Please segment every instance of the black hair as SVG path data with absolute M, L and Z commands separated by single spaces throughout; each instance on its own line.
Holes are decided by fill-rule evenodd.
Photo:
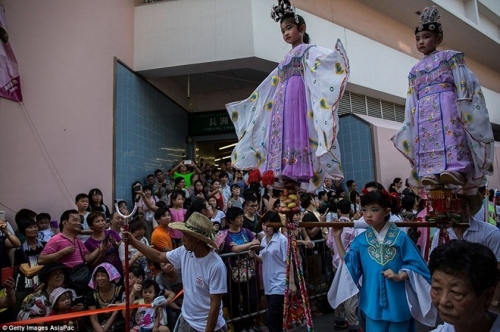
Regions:
M 349 180 L 346 182 L 346 185 L 349 189 L 354 182 L 355 184 L 355 180 Z
M 403 196 L 403 198 L 401 200 L 401 207 L 408 212 L 412 211 L 416 202 L 416 195 L 412 193 L 410 193 Z
M 272 208 L 275 209 L 273 208 L 278 208 L 280 205 L 280 200 L 276 199 L 273 203 Z
M 299 30 L 301 25 L 306 25 L 304 18 L 300 15 L 296 14 L 287 14 L 283 16 L 283 17 L 280 21 L 280 25 L 285 22 L 293 24 L 297 26 L 297 30 L 298 28 Z M 310 37 L 307 32 L 303 31 L 303 43 L 308 44 L 310 43 Z M 295 19 L 296 16 L 299 22 L 297 23 Z
M 97 273 L 104 273 L 108 276 L 108 280 L 110 277 L 108 271 L 102 266 L 98 266 L 100 267 L 97 267 L 95 271 L 93 273 L 92 279 L 95 280 L 97 276 Z
M 142 277 L 142 278 L 144 281 L 146 277 L 144 269 L 137 265 L 134 265 L 129 268 L 129 273 L 131 273 L 137 278 Z
M 105 216 L 102 212 L 98 211 L 92 211 L 87 217 L 87 223 L 90 228 L 92 227 L 94 223 L 97 219 L 99 217 L 103 217 L 106 222 L 106 218 Z
M 325 191 L 319 191 L 317 195 L 320 200 L 324 197 L 323 196 L 327 195 L 327 192 Z
M 160 288 L 158 284 L 155 280 L 151 279 L 147 279 L 143 281 L 142 286 L 142 290 L 144 290 L 152 286 L 154 287 L 154 289 L 155 297 L 159 295 L 160 291 Z
M 158 221 L 159 220 L 160 220 L 163 215 L 167 212 L 171 213 L 170 212 L 169 208 L 165 207 L 161 207 L 156 210 L 154 214 L 154 219 Z
M 364 187 L 365 189 L 372 188 L 376 188 L 376 190 L 383 190 L 385 189 L 382 184 L 379 183 L 375 181 L 371 181 L 371 182 L 366 183 Z
M 177 190 L 173 190 L 170 196 L 170 207 L 174 207 L 173 202 L 178 198 L 176 197 L 181 196 L 184 200 L 185 198 L 185 193 L 184 191 L 180 189 L 175 189 Z M 177 179 L 179 179 L 178 177 Z
M 18 211 L 15 216 L 15 219 L 16 225 L 20 220 L 25 219 L 35 219 L 37 215 L 38 214 L 34 211 L 26 208 L 23 208 Z
M 99 203 L 103 204 L 104 200 L 103 195 L 101 190 L 97 188 L 93 188 L 95 189 L 91 189 L 88 194 L 89 201 L 89 205 L 92 207 L 93 207 L 95 203 L 93 201 L 92 196 L 96 195 L 97 194 L 101 196 L 101 202 Z
M 155 177 L 159 174 L 157 173 L 162 173 L 164 172 L 160 169 L 156 169 L 154 172 Z
M 140 221 L 134 221 L 130 223 L 129 227 L 129 231 L 132 235 L 135 231 L 142 230 L 146 230 L 146 226 L 144 222 Z
M 63 221 L 69 221 L 69 218 L 70 214 L 77 214 L 78 216 L 78 211 L 74 209 L 72 209 L 64 211 L 60 218 L 60 223 L 59 225 L 61 232 L 63 228 Z
M 89 199 L 89 196 L 88 195 L 84 193 L 79 193 L 81 194 L 76 195 L 75 199 L 75 203 L 80 201 L 81 200 L 85 198 Z
M 349 196 L 351 202 L 354 204 L 355 204 L 356 198 L 356 196 L 359 196 L 359 193 L 357 191 L 353 191 L 349 194 L 350 198 Z
M 348 200 L 344 199 L 343 199 L 337 202 L 337 210 L 340 210 L 341 214 L 349 214 L 351 210 L 351 204 Z
M 219 174 L 219 179 L 223 178 L 224 177 L 228 177 L 228 173 L 223 171 L 222 170 Z
M 121 200 L 117 202 L 118 207 L 119 207 L 124 204 L 126 206 L 128 206 L 128 204 L 125 200 Z
M 280 215 L 272 211 L 267 211 L 264 215 L 261 220 L 261 224 L 266 224 L 267 222 L 280 223 L 281 223 L 281 220 Z M 280 232 L 279 231 L 279 227 L 273 227 L 273 229 L 274 233 Z
M 243 198 L 244 198 L 243 207 L 246 207 L 249 203 L 254 202 L 258 202 L 258 198 L 256 196 L 253 192 L 250 194 L 249 194 L 246 189 Z
M 116 214 L 120 215 L 117 210 L 113 210 L 113 213 L 112 211 L 109 218 L 110 220 L 113 219 Z
M 186 213 L 186 220 L 189 219 L 189 218 L 193 212 L 203 213 L 202 211 L 207 208 L 208 201 L 203 198 L 198 197 L 193 200 L 189 208 Z
M 174 179 L 174 188 L 176 188 L 183 180 L 185 183 L 185 179 L 182 177 L 180 176 Z
M 489 189 L 489 198 L 488 198 L 490 202 L 493 202 L 493 200 L 495 196 L 495 191 L 493 189 Z
M 495 287 L 499 279 L 499 273 L 497 269 L 497 261 L 495 256 L 491 249 L 481 244 L 462 240 L 450 240 L 452 241 L 439 246 L 432 251 L 429 262 L 429 268 L 431 275 L 436 271 L 441 271 L 447 274 L 464 277 L 469 280 L 475 292 L 476 296 L 481 296 L 485 290 Z
M 310 206 L 310 205 L 314 200 L 315 196 L 313 194 L 307 193 L 302 193 L 300 197 L 301 205 L 301 207 L 305 209 Z
M 26 234 L 26 229 L 31 226 L 33 225 L 37 225 L 37 222 L 33 219 L 21 219 L 17 224 L 19 233 L 20 233 L 25 236 Z
M 59 222 L 60 222 L 62 226 L 62 223 L 64 221 L 68 221 L 69 219 L 69 215 L 72 214 L 79 214 L 77 213 L 79 212 L 74 209 L 70 209 L 72 210 L 67 210 L 62 213 L 64 214 L 61 214 L 61 219 L 60 217 Z
M 334 197 L 330 197 L 328 201 L 328 208 L 330 212 L 336 212 L 337 210 L 337 199 Z
M 146 179 L 149 179 L 151 177 L 155 178 L 155 175 L 153 174 L 148 174 L 146 177 Z
M 383 208 L 384 210 L 388 208 L 391 208 L 391 201 L 390 196 L 387 192 L 383 193 L 379 190 L 375 190 L 363 195 L 361 199 L 361 207 L 365 207 L 372 204 L 376 204 Z M 390 215 L 387 215 L 385 219 L 388 220 Z
M 243 215 L 244 215 L 244 210 L 238 207 L 232 207 L 227 209 L 226 214 L 227 221 L 231 224 L 238 216 Z
M 163 207 L 167 207 L 167 204 L 163 201 L 160 200 L 156 202 L 155 206 L 159 208 Z
M 51 219 L 51 215 L 47 213 L 40 213 L 36 216 L 36 220 L 37 222 L 41 220 L 45 219 L 50 221 Z

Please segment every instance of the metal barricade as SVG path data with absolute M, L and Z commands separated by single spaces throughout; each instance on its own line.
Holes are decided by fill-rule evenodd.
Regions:
M 264 294 L 263 284 L 261 276 L 262 271 L 261 264 L 255 261 L 255 267 L 250 267 L 245 264 L 235 264 L 234 262 L 251 259 L 249 255 L 249 251 L 245 251 L 238 253 L 225 253 L 220 255 L 227 267 L 228 271 L 228 292 L 223 301 L 226 321 L 232 330 L 237 332 L 242 329 L 236 327 L 243 325 L 245 320 L 257 318 L 258 314 L 264 317 L 267 310 L 267 306 L 261 305 Z M 307 249 L 300 245 L 302 266 L 308 289 L 309 298 L 314 303 L 325 298 L 333 278 L 331 250 L 326 246 L 326 241 L 323 239 L 320 240 L 314 240 L 315 246 L 313 249 Z M 244 280 L 237 282 L 238 278 Z

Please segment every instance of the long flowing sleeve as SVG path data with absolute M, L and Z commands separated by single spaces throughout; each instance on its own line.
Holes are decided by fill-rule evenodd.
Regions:
M 274 103 L 274 99 L 279 81 L 278 74 L 278 67 L 268 75 L 268 76 L 247 99 L 227 104 L 226 107 L 230 117 L 234 125 L 238 139 L 238 143 L 233 150 L 231 157 L 232 163 L 239 169 L 243 170 L 257 168 L 263 171 L 262 167 L 266 164 L 265 161 L 267 153 L 266 146 L 270 121 L 270 116 Z
M 310 47 L 304 59 L 304 69 L 303 73 L 306 89 L 307 99 L 309 138 L 314 176 L 305 190 L 312 192 L 321 184 L 326 176 L 338 178 L 343 178 L 340 150 L 337 138 L 339 127 L 338 107 L 348 81 L 350 70 L 347 54 L 340 40 L 337 40 L 334 50 L 318 47 Z
M 469 177 L 468 182 L 479 185 L 484 185 L 484 175 L 493 175 L 494 141 L 493 132 L 481 87 L 477 78 L 466 66 L 463 53 L 449 51 L 449 61 L 452 65 L 452 72 L 455 83 L 456 92 L 458 97 L 456 101 L 458 112 L 465 130 L 474 165 L 474 173 Z

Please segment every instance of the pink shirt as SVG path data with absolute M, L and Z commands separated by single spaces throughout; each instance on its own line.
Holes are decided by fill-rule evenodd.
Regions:
M 169 209 L 171 216 L 171 221 L 174 222 L 184 222 L 185 220 L 186 210 L 184 209 L 175 209 L 171 208 Z M 181 231 L 170 228 L 170 234 L 172 238 L 176 239 L 180 239 L 183 237 Z
M 81 257 L 89 254 L 89 252 L 82 241 L 76 237 L 75 237 L 74 241 L 72 240 L 62 233 L 58 233 L 49 240 L 40 254 L 40 256 L 51 254 L 55 253 L 69 246 L 75 246 L 75 251 L 71 254 L 64 256 L 59 259 L 59 262 L 70 268 L 75 266 L 84 262 L 84 257 Z

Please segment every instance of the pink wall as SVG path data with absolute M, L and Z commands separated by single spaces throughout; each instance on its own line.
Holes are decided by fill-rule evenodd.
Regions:
M 133 66 L 134 0 L 93 0 L 77 1 L 55 0 L 34 1 L 26 0 L 5 0 L 4 3 L 11 41 L 19 64 L 24 101 L 24 106 L 1 98 L 0 103 L 0 171 L 0 210 L 5 210 L 11 221 L 15 212 L 24 206 L 39 212 L 50 212 L 56 220 L 65 209 L 74 208 L 74 197 L 81 192 L 87 192 L 96 186 L 104 192 L 104 202 L 110 206 L 112 202 L 113 135 L 113 98 L 114 56 Z

